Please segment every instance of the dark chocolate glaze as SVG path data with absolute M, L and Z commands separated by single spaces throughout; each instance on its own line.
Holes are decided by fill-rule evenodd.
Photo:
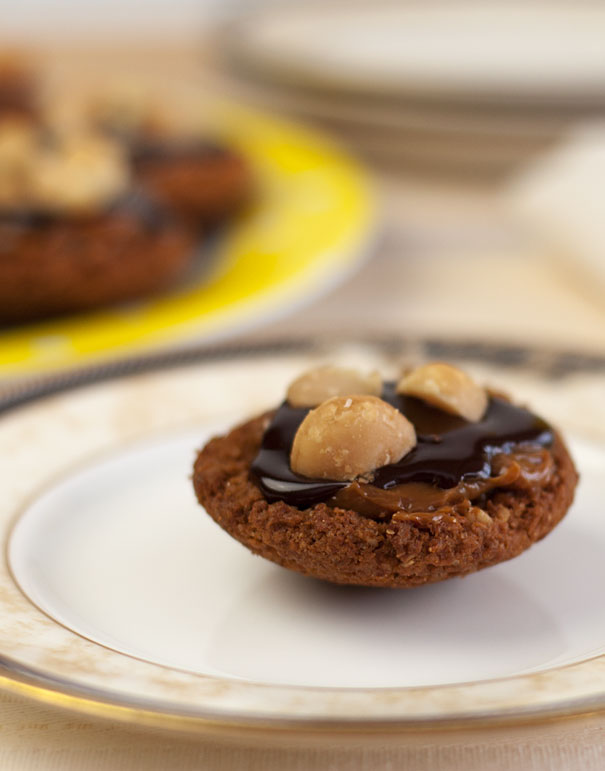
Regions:
M 136 168 L 140 168 L 150 165 L 178 162 L 216 159 L 226 157 L 230 154 L 227 148 L 217 143 L 201 138 L 185 138 L 180 140 L 144 138 L 140 137 L 131 142 L 130 151 L 132 160 Z
M 424 482 L 444 489 L 453 487 L 463 480 L 489 477 L 491 472 L 491 460 L 496 453 L 511 452 L 517 445 L 528 444 L 543 447 L 550 447 L 554 439 L 553 429 L 543 420 L 527 410 L 496 396 L 490 397 L 488 408 L 483 418 L 473 423 L 428 405 L 418 399 L 395 394 L 395 383 L 385 383 L 382 398 L 403 413 L 416 428 L 417 446 L 399 462 L 382 467 L 375 472 L 372 484 L 384 490 L 408 482 Z M 275 413 L 263 437 L 261 447 L 252 465 L 252 472 L 268 502 L 281 500 L 294 507 L 306 508 L 328 499 L 349 483 L 310 479 L 296 474 L 290 469 L 289 458 L 293 440 L 300 423 L 310 410 L 306 408 L 294 408 L 284 402 Z
M 152 232 L 162 229 L 166 223 L 172 219 L 170 213 L 150 197 L 138 191 L 130 191 L 120 196 L 107 205 L 92 213 L 76 214 L 69 212 L 48 210 L 30 207 L 24 207 L 13 209 L 0 209 L 0 226 L 11 227 L 17 230 L 44 229 L 73 220 L 96 220 L 103 217 L 117 215 L 129 216 L 139 221 L 144 228 Z
M 126 193 L 114 202 L 105 212 L 110 215 L 121 214 L 130 216 L 139 221 L 148 231 L 153 232 L 161 231 L 167 224 L 173 221 L 173 216 L 168 209 L 151 197 L 139 190 L 134 190 Z
M 13 227 L 17 229 L 44 228 L 56 223 L 59 218 L 58 214 L 54 212 L 38 209 L 23 206 L 23 207 L 11 209 L 8 208 L 0 209 L 0 225 Z

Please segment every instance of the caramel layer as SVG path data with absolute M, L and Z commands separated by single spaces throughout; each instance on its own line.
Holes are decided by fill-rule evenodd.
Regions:
M 552 455 L 547 449 L 530 447 L 520 448 L 509 455 L 502 453 L 492 458 L 492 475 L 485 478 L 479 476 L 462 480 L 456 486 L 444 489 L 422 482 L 408 482 L 383 489 L 372 484 L 355 481 L 337 492 L 327 503 L 335 507 L 354 510 L 365 516 L 377 519 L 388 519 L 394 512 L 401 511 L 412 513 L 442 511 L 446 509 L 457 510 L 471 502 L 477 501 L 494 489 L 506 487 L 528 488 L 544 483 L 552 472 Z

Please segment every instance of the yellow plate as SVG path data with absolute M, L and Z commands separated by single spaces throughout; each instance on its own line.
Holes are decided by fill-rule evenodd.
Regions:
M 349 156 L 308 130 L 240 107 L 220 106 L 211 120 L 213 132 L 241 151 L 252 165 L 258 184 L 257 205 L 229 229 L 221 241 L 213 274 L 156 299 L 141 303 L 0 332 L 0 375 L 9 376 L 88 364 L 110 356 L 123 356 L 155 347 L 223 336 L 288 310 L 330 286 L 354 268 L 366 248 L 371 229 L 374 207 L 371 191 L 362 169 Z

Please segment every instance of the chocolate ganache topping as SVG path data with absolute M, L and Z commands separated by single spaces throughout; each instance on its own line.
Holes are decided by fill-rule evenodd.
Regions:
M 134 165 L 140 167 L 150 164 L 156 164 L 169 163 L 177 161 L 186 162 L 192 162 L 202 160 L 220 159 L 228 156 L 227 148 L 215 142 L 197 138 L 187 138 L 179 140 L 158 139 L 139 137 L 131 142 L 131 153 Z
M 371 487 L 387 491 L 412 482 L 445 490 L 459 485 L 489 479 L 493 472 L 492 460 L 529 446 L 539 449 L 549 448 L 554 440 L 554 430 L 543 419 L 497 395 L 490 396 L 487 410 L 480 421 L 471 422 L 432 406 L 417 398 L 396 394 L 395 383 L 386 382 L 380 397 L 401 412 L 414 425 L 417 436 L 417 445 L 398 462 L 381 467 L 374 472 Z M 290 453 L 295 434 L 310 409 L 292 406 L 285 401 L 274 414 L 264 434 L 260 450 L 252 465 L 252 472 L 268 502 L 283 501 L 300 509 L 328 501 L 349 486 L 350 482 L 307 478 L 293 472 L 290 467 Z
M 105 216 L 122 215 L 136 220 L 147 230 L 153 232 L 159 230 L 172 219 L 168 211 L 150 197 L 139 191 L 130 191 L 121 195 L 94 211 L 78 214 L 67 211 L 53 210 L 30 206 L 21 206 L 13 209 L 0 207 L 0 228 L 4 228 L 3 235 L 10 227 L 15 235 L 21 231 L 42 230 L 69 221 L 92 221 Z

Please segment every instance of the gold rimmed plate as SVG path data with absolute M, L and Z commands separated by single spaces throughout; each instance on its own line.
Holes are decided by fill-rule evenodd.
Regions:
M 200 360 L 60 392 L 7 411 L 0 423 L 0 449 L 5 460 L 0 522 L 5 558 L 0 566 L 0 681 L 4 687 L 57 705 L 137 723 L 213 733 L 295 732 L 301 737 L 329 731 L 377 732 L 536 719 L 584 713 L 605 706 L 605 625 L 599 588 L 605 577 L 601 556 L 605 539 L 600 497 L 605 441 L 595 413 L 605 377 L 605 362 L 555 354 L 541 358 L 532 350 L 438 343 L 440 357 L 460 361 L 478 376 L 508 390 L 563 427 L 583 477 L 573 509 L 551 535 L 515 560 L 465 578 L 403 592 L 336 587 L 295 575 L 252 555 L 222 532 L 196 503 L 189 478 L 195 450 L 212 435 L 279 402 L 288 381 L 303 368 L 320 361 L 342 361 L 393 372 L 402 359 L 436 355 L 431 343 L 390 340 L 365 344 L 300 345 L 236 356 L 200 354 Z

